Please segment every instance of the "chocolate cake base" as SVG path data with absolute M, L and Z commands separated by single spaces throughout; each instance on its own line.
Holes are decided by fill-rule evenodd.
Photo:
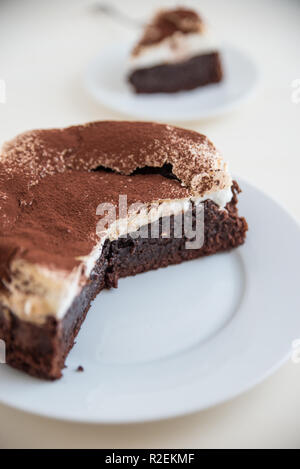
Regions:
M 168 93 L 173 93 L 186 90 L 190 90 L 213 83 L 217 83 L 221 81 L 223 76 L 220 54 L 216 52 L 208 54 L 196 56 L 184 62 L 173 64 L 155 66 L 150 68 L 136 69 L 129 75 L 128 80 L 133 86 L 136 93 L 157 93 L 161 92 Z
M 226 210 L 221 211 L 212 201 L 205 201 L 204 206 L 205 221 L 204 230 L 204 246 L 200 249 L 185 249 L 186 238 L 163 238 L 160 233 L 160 238 L 152 239 L 128 236 L 111 242 L 106 241 L 100 258 L 90 277 L 90 281 L 75 300 L 62 321 L 57 320 L 53 317 L 48 317 L 43 326 L 21 320 L 10 311 L 0 307 L 0 338 L 6 342 L 6 360 L 8 364 L 33 376 L 46 379 L 53 380 L 60 378 L 66 357 L 72 347 L 92 301 L 101 290 L 105 288 L 117 287 L 119 278 L 129 276 L 204 256 L 231 249 L 241 245 L 244 241 L 247 229 L 247 224 L 244 218 L 239 217 L 236 209 L 238 187 L 235 183 L 233 189 L 234 195 L 232 201 L 226 206 Z M 175 223 L 174 217 L 171 221 L 171 233 Z M 164 219 L 160 219 L 161 225 Z

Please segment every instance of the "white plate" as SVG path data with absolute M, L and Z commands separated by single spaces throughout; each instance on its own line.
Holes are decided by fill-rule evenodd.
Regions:
M 240 181 L 244 191 L 240 198 L 240 213 L 247 217 L 250 228 L 247 241 L 244 246 L 231 252 L 193 261 L 121 280 L 118 290 L 102 292 L 94 303 L 67 362 L 68 367 L 62 380 L 52 383 L 40 381 L 27 376 L 4 365 L 0 365 L 0 402 L 41 415 L 74 421 L 108 423 L 145 421 L 177 416 L 207 408 L 234 397 L 255 385 L 276 369 L 289 355 L 292 343 L 300 334 L 300 297 L 299 293 L 300 229 L 290 216 L 271 199 L 246 183 Z M 80 365 L 84 366 L 84 374 L 74 371 Z
M 131 46 L 127 44 L 118 44 L 104 48 L 99 56 L 88 66 L 85 76 L 85 85 L 88 92 L 99 102 L 116 111 L 136 117 L 150 120 L 183 121 L 195 120 L 220 115 L 237 107 L 252 95 L 258 80 L 258 73 L 255 63 L 243 52 L 229 45 L 224 47 L 221 51 L 224 65 L 225 77 L 221 83 L 206 86 L 192 91 L 169 94 L 136 95 L 131 89 L 126 79 L 127 73 L 127 62 Z

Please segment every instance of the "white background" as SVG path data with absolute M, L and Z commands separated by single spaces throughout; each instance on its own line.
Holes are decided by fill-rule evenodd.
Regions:
M 243 177 L 270 194 L 296 218 L 300 220 L 299 193 L 300 151 L 300 105 L 292 102 L 292 81 L 300 77 L 300 0 L 207 0 L 184 2 L 179 3 L 198 6 L 215 30 L 220 39 L 238 45 L 254 57 L 260 69 L 261 83 L 255 98 L 241 109 L 221 118 L 184 125 L 208 134 L 230 163 L 232 172 Z M 100 119 L 119 119 L 123 117 L 94 103 L 85 93 L 82 86 L 82 74 L 86 65 L 106 43 L 127 38 L 134 38 L 136 31 L 93 13 L 88 8 L 96 0 L 2 0 L 0 4 L 0 79 L 5 79 L 7 100 L 5 104 L 0 104 L 0 143 L 20 132 L 33 128 L 62 126 Z M 126 448 L 165 447 L 172 448 L 251 447 L 300 447 L 300 365 L 289 363 L 262 385 L 233 401 L 212 410 L 174 420 L 149 424 L 125 426 L 96 426 L 69 424 L 34 417 L 0 406 L 0 447 L 91 447 Z M 143 19 L 157 6 L 175 4 L 171 1 L 109 0 L 128 14 Z M 277 249 L 284 249 L 286 239 Z M 300 337 L 300 331 L 295 331 L 295 339 Z

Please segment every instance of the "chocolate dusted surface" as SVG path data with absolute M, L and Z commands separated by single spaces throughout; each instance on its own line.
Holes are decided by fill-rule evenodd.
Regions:
M 9 260 L 16 255 L 32 263 L 37 263 L 59 269 L 69 271 L 82 262 L 78 259 L 89 254 L 99 239 L 96 234 L 96 226 L 100 217 L 96 215 L 98 204 L 108 202 L 117 206 L 119 201 L 119 194 L 127 194 L 128 207 L 132 203 L 141 201 L 150 203 L 156 200 L 188 197 L 188 191 L 180 185 L 178 181 L 165 178 L 157 174 L 125 176 L 116 173 L 75 171 L 67 174 L 57 174 L 45 177 L 38 185 L 33 186 L 22 202 L 16 209 L 5 226 L 0 228 L 0 260 L 2 266 L 8 265 Z
M 143 122 L 102 121 L 61 129 L 37 130 L 24 133 L 4 145 L 0 158 L 0 182 L 2 187 L 1 173 L 3 168 L 6 177 L 19 178 L 18 183 L 25 190 L 39 183 L 43 177 L 71 171 L 89 171 L 101 166 L 111 169 L 122 174 L 130 175 L 138 168 L 147 166 L 154 167 L 161 167 L 165 164 L 171 164 L 173 173 L 190 191 L 192 195 L 201 195 L 215 189 L 221 189 L 224 184 L 224 173 L 216 163 L 222 160 L 213 144 L 203 135 L 193 131 L 167 125 Z
M 13 259 L 20 258 L 36 263 L 68 271 L 80 263 L 78 257 L 88 255 L 98 240 L 96 234 L 96 224 L 99 219 L 96 215 L 96 207 L 103 202 L 117 203 L 119 194 L 127 194 L 129 204 L 135 202 L 151 202 L 156 200 L 184 198 L 197 194 L 202 195 L 210 191 L 221 189 L 230 183 L 213 144 L 204 136 L 198 133 L 165 125 L 137 122 L 96 122 L 90 124 L 62 129 L 38 130 L 25 133 L 4 145 L 0 158 L 0 278 L 9 280 L 9 267 Z M 138 168 L 149 167 L 161 167 L 166 164 L 172 165 L 172 171 L 179 180 L 167 179 L 158 174 L 132 174 Z M 121 174 L 110 172 L 93 172 L 100 166 L 111 169 Z
M 145 47 L 157 44 L 176 33 L 186 34 L 193 33 L 201 33 L 204 28 L 204 23 L 203 21 L 196 11 L 181 7 L 173 9 L 159 11 L 154 17 L 153 19 L 146 28 L 143 36 L 134 49 L 132 55 L 138 55 L 141 50 Z

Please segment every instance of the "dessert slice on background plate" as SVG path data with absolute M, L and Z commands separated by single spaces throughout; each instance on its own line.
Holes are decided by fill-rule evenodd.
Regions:
M 132 51 L 130 59 L 130 71 L 128 79 L 136 93 L 172 93 L 191 89 L 222 81 L 223 73 L 220 54 L 216 43 L 206 25 L 196 11 L 184 8 L 177 8 L 168 10 L 160 10 L 145 29 L 142 37 Z
M 244 242 L 247 226 L 245 219 L 238 216 L 237 205 L 238 184 L 233 182 L 226 165 L 211 142 L 199 133 L 161 124 L 137 122 L 107 122 L 103 121 L 62 129 L 28 131 L 5 144 L 0 157 L 0 338 L 6 342 L 7 363 L 34 376 L 47 379 L 60 379 L 65 361 L 92 301 L 103 288 L 117 287 L 117 279 L 237 247 Z M 204 213 L 200 243 L 197 242 L 198 213 Z M 190 231 L 185 230 L 186 219 L 191 221 Z

